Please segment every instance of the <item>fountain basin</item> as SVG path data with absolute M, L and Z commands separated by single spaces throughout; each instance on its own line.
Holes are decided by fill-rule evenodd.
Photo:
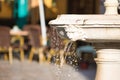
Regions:
M 86 40 L 88 42 L 118 42 L 120 39 L 120 16 L 118 15 L 61 15 L 57 17 L 57 19 L 50 21 L 49 24 L 53 27 L 55 27 L 58 31 L 59 35 L 64 38 L 67 38 L 74 41 L 77 40 Z
M 67 38 L 73 41 L 80 40 L 81 40 L 92 43 L 95 48 L 96 48 L 97 52 L 97 58 L 95 58 L 95 60 L 97 64 L 97 69 L 96 76 L 95 80 L 119 80 L 120 78 L 120 76 L 118 75 L 120 72 L 119 67 L 120 69 L 120 43 L 119 45 L 120 39 L 120 16 L 119 16 L 117 11 L 119 3 L 118 4 L 118 0 L 105 0 L 104 5 L 105 3 L 106 10 L 105 15 L 73 15 L 75 14 L 69 15 L 61 15 L 57 17 L 57 19 L 50 21 L 50 25 L 58 30 L 59 35 L 64 38 Z

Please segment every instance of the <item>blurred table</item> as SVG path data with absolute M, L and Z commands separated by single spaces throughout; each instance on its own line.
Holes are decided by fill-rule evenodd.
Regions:
M 11 43 L 13 43 L 14 44 L 16 40 L 19 40 L 20 45 L 19 43 L 18 48 L 15 48 L 20 51 L 20 55 L 21 61 L 24 61 L 24 38 L 26 35 L 27 37 L 29 33 L 26 31 L 20 30 L 16 31 L 12 30 L 11 29 L 10 34 L 12 38 L 11 39 Z
M 11 39 L 12 44 L 15 40 L 19 40 L 20 41 L 20 45 L 23 46 L 24 44 L 24 36 L 28 36 L 29 34 L 29 32 L 28 31 L 18 30 L 19 31 L 10 30 L 10 34 L 12 37 L 12 41 Z
M 23 30 L 19 31 L 15 31 L 11 30 L 10 33 L 10 35 L 15 36 L 28 36 L 29 33 L 26 31 L 21 31 Z

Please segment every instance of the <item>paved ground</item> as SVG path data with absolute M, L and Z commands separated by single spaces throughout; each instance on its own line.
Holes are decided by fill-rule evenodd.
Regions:
M 94 80 L 95 75 L 95 71 L 96 72 L 94 67 L 89 67 L 89 69 L 87 70 L 77 70 L 70 66 L 66 65 L 65 65 L 62 67 L 61 68 L 56 65 L 50 64 L 39 64 L 36 62 L 29 63 L 28 61 L 22 62 L 15 60 L 14 61 L 12 65 L 11 65 L 6 61 L 4 61 L 0 60 L 0 80 Z

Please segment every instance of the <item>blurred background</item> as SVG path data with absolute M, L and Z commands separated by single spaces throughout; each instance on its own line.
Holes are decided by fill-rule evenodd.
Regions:
M 44 5 L 45 15 L 46 24 L 52 19 L 54 19 L 58 16 L 56 15 L 65 14 L 95 14 L 102 13 L 100 14 L 104 13 L 104 6 L 103 4 L 104 0 L 42 0 L 44 1 Z M 22 17 L 23 19 L 25 24 L 38 24 L 40 23 L 39 10 L 39 5 L 38 0 L 25 0 L 25 2 L 26 3 L 22 4 L 22 0 L 0 0 L 0 25 L 9 25 L 11 28 L 16 22 L 16 18 L 19 21 L 20 20 L 19 17 Z M 23 16 L 24 16 L 26 17 L 23 18 Z M 21 25 L 18 23 L 17 23 L 17 24 Z

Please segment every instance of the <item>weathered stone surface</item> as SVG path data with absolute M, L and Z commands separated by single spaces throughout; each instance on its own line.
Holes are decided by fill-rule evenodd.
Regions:
M 39 64 L 36 62 L 34 62 L 30 63 L 26 61 L 22 63 L 16 60 L 14 60 L 12 65 L 9 64 L 9 62 L 0 60 L 0 80 L 94 80 L 95 74 L 95 68 L 93 68 L 86 70 L 82 70 L 76 71 L 74 68 L 67 65 L 65 65 L 62 67 L 61 68 L 55 65 L 51 64 L 50 65 L 48 64 Z

